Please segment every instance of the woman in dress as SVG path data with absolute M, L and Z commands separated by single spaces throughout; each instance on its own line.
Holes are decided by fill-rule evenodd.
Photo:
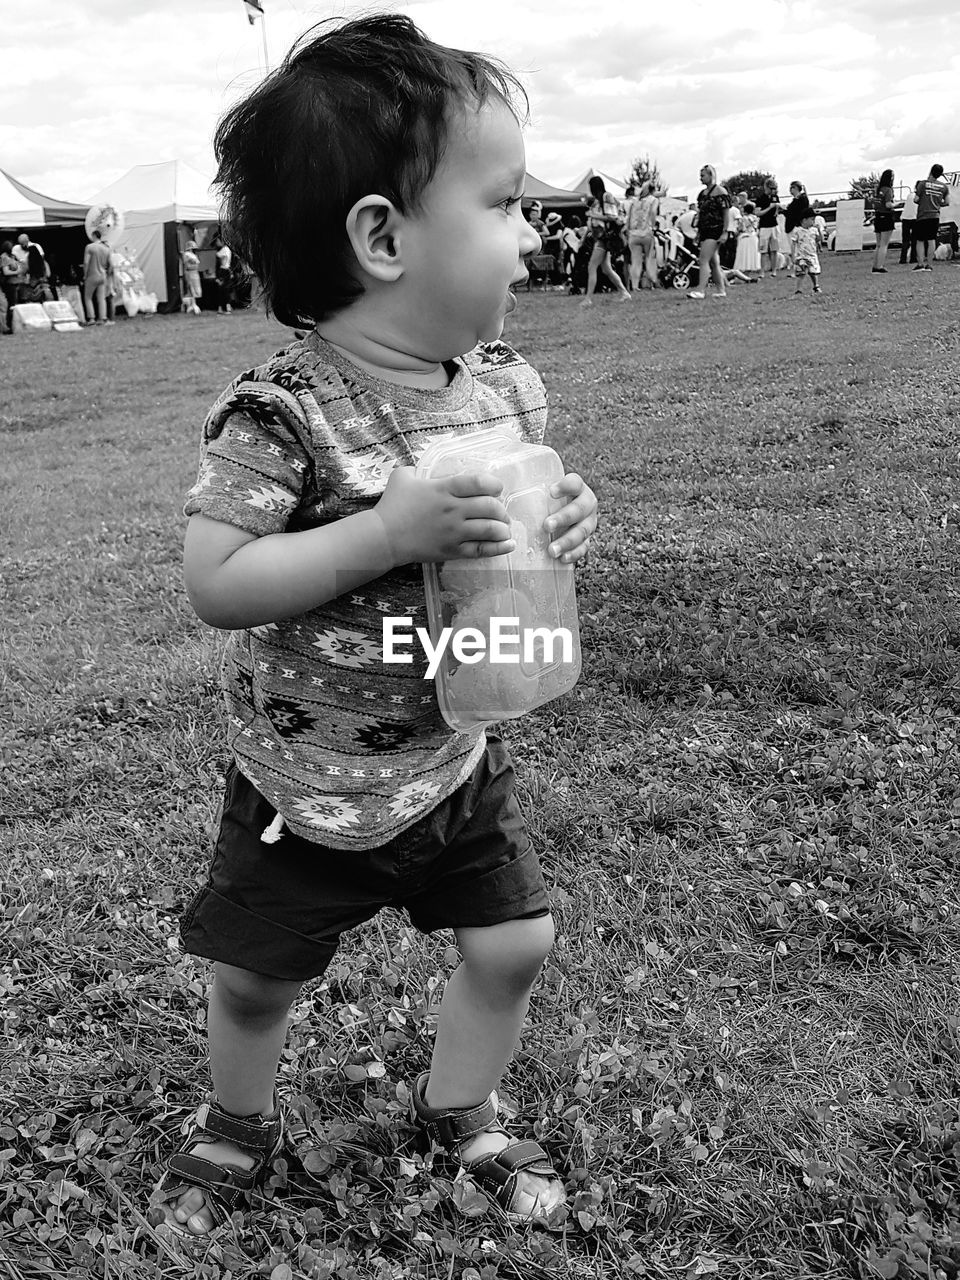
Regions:
M 712 274 L 717 297 L 726 297 L 725 279 L 719 259 L 719 245 L 727 238 L 729 211 L 732 202 L 725 188 L 717 182 L 716 171 L 712 166 L 704 165 L 700 172 L 700 180 L 704 185 L 697 198 L 698 210 L 696 217 L 700 258 L 698 289 L 687 294 L 690 300 L 702 300 L 705 296 L 705 289 L 708 276 Z
M 622 301 L 631 301 L 631 295 L 614 269 L 611 260 L 611 248 L 620 242 L 620 210 L 616 198 L 606 191 L 602 179 L 595 175 L 588 180 L 592 198 L 587 207 L 587 222 L 588 232 L 592 237 L 593 245 L 588 264 L 586 296 L 580 306 L 592 306 L 592 295 L 596 287 L 598 271 L 602 271 L 604 275 L 616 288 Z
M 755 212 L 755 205 L 748 200 L 743 207 L 734 266 L 735 270 L 747 274 L 754 272 L 759 273 L 761 269 L 758 236 L 758 218 Z
M 888 247 L 895 224 L 894 206 L 895 202 L 894 191 L 894 174 L 891 168 L 883 171 L 879 180 L 875 206 L 874 225 L 877 238 L 872 269 L 873 273 L 886 273 L 885 261 Z
M 191 240 L 186 244 L 182 257 L 184 284 L 182 303 L 182 309 L 185 313 L 197 315 L 201 314 L 197 300 L 202 296 L 202 286 L 200 276 L 200 261 L 196 253 L 197 245 L 195 241 Z

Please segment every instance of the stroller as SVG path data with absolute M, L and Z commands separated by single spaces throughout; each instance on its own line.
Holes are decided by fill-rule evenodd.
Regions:
M 658 280 L 662 288 L 669 289 L 686 290 L 699 279 L 699 268 L 697 256 L 682 245 L 677 245 L 673 258 L 667 257 L 658 273 Z M 670 249 L 670 240 L 668 235 L 659 230 L 655 233 L 659 243 L 664 247 L 665 255 Z

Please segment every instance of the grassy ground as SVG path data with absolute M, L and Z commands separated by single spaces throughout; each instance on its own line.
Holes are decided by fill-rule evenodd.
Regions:
M 585 672 L 576 692 L 509 728 L 530 822 L 553 887 L 559 934 L 503 1091 L 520 1127 L 543 1138 L 568 1180 L 572 1214 L 562 1237 L 511 1232 L 447 1181 L 432 1181 L 412 1146 L 403 1085 L 426 1061 L 439 989 L 456 958 L 447 938 L 427 945 L 394 914 L 353 935 L 331 972 L 295 1009 L 282 1070 L 286 1088 L 312 1096 L 321 1185 L 308 1193 L 278 1170 L 268 1204 L 188 1275 L 359 1280 L 521 1277 L 953 1277 L 960 1274 L 960 1116 L 958 1110 L 960 559 L 957 269 L 870 276 L 867 261 L 828 258 L 822 301 L 794 298 L 789 280 L 736 289 L 725 304 L 651 292 L 628 306 L 602 297 L 589 312 L 561 295 L 523 297 L 507 336 L 542 370 L 552 398 L 550 443 L 597 488 L 605 519 L 579 586 Z M 192 618 L 178 577 L 182 498 L 193 477 L 201 414 L 228 377 L 282 343 L 284 330 L 254 315 L 152 318 L 72 335 L 1 341 L 2 791 L 0 1126 L 0 1277 L 148 1277 L 184 1275 L 145 1219 L 158 1160 L 207 1083 L 203 1021 L 207 968 L 178 949 L 177 916 L 203 877 L 224 762 L 214 671 L 219 638 Z

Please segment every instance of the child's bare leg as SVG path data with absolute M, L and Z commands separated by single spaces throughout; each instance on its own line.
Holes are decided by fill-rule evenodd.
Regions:
M 217 962 L 208 1010 L 208 1027 L 211 1068 L 216 1096 L 224 1109 L 236 1116 L 272 1113 L 278 1064 L 287 1029 L 287 1013 L 302 984 L 269 978 Z M 198 1236 L 210 1232 L 214 1223 L 201 1188 L 193 1188 L 182 1196 L 174 1208 L 175 1218 Z M 227 1162 L 249 1169 L 255 1161 L 228 1141 L 213 1143 L 198 1143 L 191 1153 L 218 1163 Z
M 531 989 L 555 937 L 552 917 L 543 917 L 510 921 L 490 927 L 457 929 L 456 935 L 463 961 L 447 983 L 442 1000 L 425 1101 L 431 1108 L 473 1108 L 498 1086 L 503 1070 L 512 1057 L 529 1002 Z M 557 1184 L 543 1178 L 524 1173 L 520 1181 L 521 1197 L 516 1209 L 527 1216 L 539 1208 L 548 1209 L 561 1198 Z M 463 1145 L 461 1153 L 468 1162 L 504 1148 L 509 1140 L 501 1133 L 480 1134 Z

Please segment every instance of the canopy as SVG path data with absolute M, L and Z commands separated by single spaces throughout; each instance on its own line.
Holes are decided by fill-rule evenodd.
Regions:
M 626 192 L 625 185 L 619 180 L 604 172 L 589 168 L 577 182 L 570 184 L 573 191 L 590 195 L 589 179 L 596 176 L 602 179 L 606 191 L 619 199 L 624 199 Z
M 0 225 L 7 227 L 20 227 L 32 229 L 45 226 L 82 226 L 89 206 L 61 201 L 35 191 L 0 169 Z
M 197 224 L 219 224 L 219 213 L 210 188 L 210 179 L 182 160 L 136 165 L 114 182 L 103 188 L 93 197 L 91 204 L 110 204 L 124 215 L 123 247 L 135 258 L 143 274 L 146 291 L 155 293 L 160 304 L 178 305 L 180 295 L 180 255 L 187 239 L 203 240 L 209 231 Z M 213 256 L 211 251 L 203 266 L 211 266 Z
M 561 208 L 582 208 L 585 202 L 582 194 L 553 186 L 542 181 L 527 172 L 523 199 L 525 206 L 535 199 L 540 200 L 542 204 L 552 209 Z
M 109 204 L 124 213 L 127 228 L 159 223 L 219 221 L 219 215 L 210 187 L 210 179 L 180 159 L 135 166 L 114 182 L 103 188 L 92 198 L 91 204 Z

